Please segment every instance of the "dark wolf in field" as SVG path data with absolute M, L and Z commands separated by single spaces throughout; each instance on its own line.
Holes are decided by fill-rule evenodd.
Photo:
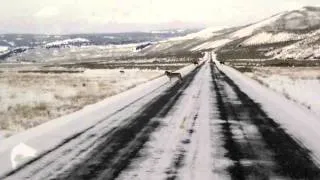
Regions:
M 175 73 L 167 71 L 165 71 L 165 75 L 169 78 L 170 82 L 172 78 L 176 78 L 179 79 L 180 82 L 182 82 L 182 77 L 181 73 Z

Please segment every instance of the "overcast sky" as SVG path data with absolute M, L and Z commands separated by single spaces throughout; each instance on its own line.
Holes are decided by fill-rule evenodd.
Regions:
M 312 6 L 320 6 L 320 0 L 0 0 L 1 4 L 0 9 L 0 33 L 72 33 L 95 32 L 112 32 L 146 30 L 170 28 L 179 28 L 199 26 L 228 26 L 245 24 L 262 19 L 274 14 L 282 11 L 296 9 L 307 5 Z

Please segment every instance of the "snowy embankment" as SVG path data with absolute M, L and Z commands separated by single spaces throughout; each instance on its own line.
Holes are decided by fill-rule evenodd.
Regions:
M 243 92 L 250 95 L 257 103 L 261 104 L 262 107 L 268 114 L 272 119 L 276 120 L 279 125 L 289 134 L 311 151 L 313 157 L 317 163 L 320 163 L 320 147 L 319 143 L 320 135 L 319 130 L 320 126 L 320 122 L 319 118 L 308 110 L 293 102 L 285 98 L 283 95 L 273 91 L 260 84 L 256 81 L 246 76 L 240 72 L 230 67 L 223 65 L 218 65 L 219 69 L 229 76 L 240 88 Z
M 38 155 L 51 149 L 64 141 L 66 138 L 71 137 L 84 130 L 95 125 L 97 123 L 116 112 L 120 110 L 124 107 L 142 97 L 153 92 L 156 89 L 166 84 L 168 85 L 168 80 L 165 76 L 156 79 L 114 96 L 108 98 L 95 104 L 87 106 L 77 112 L 56 119 L 11 137 L 0 142 L 0 165 L 1 163 L 0 171 L 0 175 L 12 169 L 12 160 L 10 160 L 10 156 L 14 148 L 21 143 L 23 143 L 31 147 L 35 150 L 37 155 Z M 193 70 L 195 66 L 191 65 L 179 70 L 183 76 Z M 22 162 L 26 162 L 31 156 L 26 155 Z M 22 145 L 17 147 L 23 147 Z
M 275 67 L 266 67 L 264 68 L 254 68 L 252 73 L 245 73 L 245 74 L 277 92 L 284 95 L 287 99 L 291 100 L 303 106 L 311 111 L 316 114 L 320 118 L 320 67 L 297 67 L 293 68 Z

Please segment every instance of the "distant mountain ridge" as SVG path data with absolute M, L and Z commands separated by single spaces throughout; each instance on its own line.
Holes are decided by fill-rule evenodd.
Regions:
M 227 28 L 222 30 L 218 30 L 214 27 L 210 27 L 199 32 L 184 36 L 185 37 L 176 38 L 158 43 L 145 49 L 145 53 L 149 53 L 153 54 L 157 52 L 171 53 L 172 54 L 187 51 L 199 51 L 214 50 L 222 54 L 222 57 L 227 58 L 266 58 L 295 59 L 320 59 L 320 46 L 320 16 L 320 7 L 315 7 L 307 6 L 300 9 L 289 11 L 281 12 L 257 22 L 240 27 Z
M 69 39 L 74 39 L 79 38 L 86 39 L 95 45 L 123 44 L 144 42 L 149 41 L 157 41 L 173 37 L 182 36 L 198 31 L 198 29 L 167 29 L 169 30 L 164 30 L 145 32 L 139 32 L 117 33 L 101 33 L 79 34 L 56 35 L 34 34 L 0 34 L 0 46 L 14 47 L 25 46 L 33 47 L 40 46 L 50 43 L 58 41 L 63 41 Z
M 300 9 L 289 11 L 281 12 L 257 22 L 237 27 L 220 28 L 212 27 L 207 28 L 200 31 L 194 30 L 183 30 L 179 29 L 173 30 L 165 30 L 145 32 L 119 33 L 113 34 L 83 34 L 63 35 L 59 36 L 55 35 L 0 35 L 0 46 L 10 46 L 8 47 L 22 46 L 23 42 L 30 43 L 24 46 L 40 48 L 29 52 L 29 60 L 37 59 L 33 57 L 38 57 L 37 52 L 44 52 L 38 59 L 42 59 L 47 56 L 58 57 L 63 53 L 70 54 L 68 50 L 56 52 L 57 51 L 43 51 L 41 47 L 52 46 L 56 47 L 73 45 L 80 43 L 95 45 L 107 45 L 136 44 L 129 48 L 125 47 L 127 55 L 133 56 L 176 55 L 195 52 L 213 50 L 217 52 L 219 58 L 226 59 L 252 59 L 256 58 L 265 59 L 300 59 L 307 60 L 320 59 L 320 24 L 320 7 L 313 7 L 307 6 Z M 72 57 L 75 59 L 90 58 L 89 53 L 75 53 Z M 102 56 L 109 56 L 106 51 Z M 96 57 L 101 57 L 93 51 Z M 73 41 L 76 39 L 86 41 Z M 122 50 L 119 54 L 123 53 Z

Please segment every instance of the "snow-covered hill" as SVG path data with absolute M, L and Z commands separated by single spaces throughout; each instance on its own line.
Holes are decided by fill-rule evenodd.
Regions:
M 267 44 L 283 42 L 290 41 L 300 40 L 304 38 L 306 36 L 302 34 L 302 35 L 294 33 L 284 32 L 276 33 L 262 32 L 255 35 L 254 35 L 242 42 L 242 45 L 247 46 L 258 45 L 263 44 Z
M 256 57 L 251 57 L 251 55 L 245 56 L 248 58 L 259 58 L 265 56 L 266 58 L 283 59 L 296 59 L 300 60 L 305 59 L 320 59 L 319 41 L 320 29 L 320 7 L 304 7 L 297 10 L 283 12 L 256 23 L 251 24 L 232 33 L 227 36 L 231 41 L 229 45 L 224 47 L 221 49 L 226 49 L 230 52 L 233 51 L 250 49 L 251 52 L 255 51 L 258 53 L 251 53 Z M 258 56 L 254 55 L 261 54 Z M 266 49 L 268 49 L 266 53 Z
M 113 33 L 100 33 L 78 34 L 53 35 L 43 34 L 0 34 L 0 46 L 16 47 L 25 46 L 32 47 L 43 46 L 48 43 L 67 40 L 80 38 L 89 40 L 92 44 L 97 45 L 106 45 L 113 44 L 120 45 L 118 44 L 139 43 L 149 41 L 153 42 L 179 36 L 183 36 L 198 31 L 199 29 L 171 29 L 164 31 L 140 32 Z
M 307 59 L 311 60 L 314 59 L 320 59 L 320 30 L 314 31 L 316 32 L 311 33 L 306 37 L 302 40 L 287 46 L 277 49 L 274 50 L 267 53 L 268 56 L 273 56 L 273 58 L 280 59 L 300 59 L 298 60 Z
M 317 35 L 313 35 L 320 27 L 320 8 L 316 7 L 304 7 L 297 10 L 281 12 L 263 20 L 243 26 L 229 28 L 209 27 L 201 31 L 187 34 L 187 31 L 173 33 L 164 31 L 157 31 L 146 33 L 140 33 L 122 34 L 121 39 L 117 39 L 115 35 L 111 35 L 95 36 L 91 35 L 67 36 L 52 37 L 50 41 L 41 41 L 44 48 L 35 48 L 28 53 L 22 54 L 17 57 L 10 58 L 11 61 L 30 59 L 36 62 L 38 58 L 34 58 L 34 55 L 43 59 L 56 59 L 57 56 L 70 57 L 69 54 L 77 51 L 76 56 L 72 56 L 73 59 L 80 59 L 84 57 L 88 59 L 96 57 L 106 57 L 115 56 L 114 51 L 119 52 L 115 49 L 109 52 L 100 53 L 100 46 L 93 46 L 89 48 L 91 52 L 95 52 L 94 56 L 90 53 L 84 52 L 82 48 L 73 48 L 69 50 L 64 50 L 58 49 L 50 51 L 42 50 L 54 47 L 68 47 L 72 45 L 80 46 L 90 44 L 96 45 L 101 39 L 111 41 L 122 42 L 119 44 L 128 44 L 127 38 L 136 37 L 135 43 L 145 44 L 147 42 L 153 42 L 143 48 L 135 47 L 131 48 L 124 55 L 128 55 L 132 56 L 168 54 L 179 54 L 187 52 L 193 52 L 210 50 L 225 49 L 232 51 L 239 49 L 268 46 L 271 52 L 267 52 L 266 57 L 283 58 L 288 58 L 287 55 L 291 53 L 294 58 L 318 57 L 317 46 L 310 43 L 301 47 L 305 42 L 312 41 Z M 146 41 L 146 36 L 150 35 L 150 37 L 164 35 L 161 33 L 167 33 L 166 38 L 151 38 L 151 41 Z M 28 54 L 32 54 L 31 59 Z M 102 43 L 104 47 L 107 45 Z M 118 51 L 123 53 L 123 50 Z M 69 58 L 62 58 L 66 60 Z M 123 56 L 118 53 L 117 55 Z M 307 40 L 309 37 L 311 40 Z M 136 51 L 131 50 L 136 49 Z
M 225 29 L 214 27 L 210 27 L 199 32 L 190 34 L 182 37 L 177 37 L 156 43 L 147 50 L 147 52 L 155 52 L 160 51 L 168 53 L 168 52 L 181 51 L 200 51 L 218 48 L 228 43 L 236 42 L 243 47 L 244 46 L 252 46 L 263 45 L 287 42 L 293 42 L 305 39 L 312 32 L 320 27 L 320 8 L 314 7 L 304 7 L 297 10 L 281 12 L 268 18 L 266 18 L 258 22 L 243 26 L 244 27 L 237 27 Z
M 209 27 L 205 29 L 198 32 L 189 34 L 185 36 L 177 37 L 172 38 L 155 43 L 151 46 L 145 49 L 144 53 L 150 54 L 159 53 L 173 53 L 191 51 L 200 51 L 213 49 L 222 46 L 227 43 L 234 39 L 229 39 L 229 34 L 241 28 L 240 27 L 224 28 L 218 27 L 212 26 L 214 27 Z
M 57 35 L 23 34 L 6 34 L 0 35 L 0 46 L 8 47 L 9 50 L 4 53 L 0 52 L 0 60 L 3 62 L 44 62 L 59 59 L 67 60 L 80 59 L 87 59 L 102 57 L 108 57 L 134 55 L 140 55 L 140 50 L 146 48 L 149 43 L 156 44 L 161 41 L 175 37 L 179 37 L 199 31 L 196 29 L 175 29 L 171 30 L 146 32 L 109 33 L 95 34 L 79 34 Z M 28 47 L 26 48 L 20 48 L 22 47 Z
M 237 31 L 232 33 L 231 37 L 236 38 L 245 38 L 241 45 L 247 46 L 263 44 L 270 44 L 291 41 L 301 40 L 308 36 L 308 34 L 320 27 L 320 8 L 314 7 L 304 7 L 297 10 L 283 12 L 261 21 L 250 25 Z
M 253 46 L 268 45 L 283 43 L 278 48 L 297 42 L 302 41 L 310 36 L 320 25 L 320 8 L 312 7 L 305 7 L 297 10 L 282 12 L 258 22 L 239 27 L 225 28 L 212 26 L 198 32 L 190 33 L 186 35 L 181 33 L 181 36 L 176 36 L 177 33 L 172 37 L 162 39 L 155 41 L 137 41 L 140 43 L 151 42 L 153 43 L 137 51 L 133 52 L 134 47 L 129 49 L 129 51 L 124 55 L 139 55 L 178 54 L 186 52 L 204 51 L 207 50 L 220 49 L 229 44 L 233 44 L 232 48 Z M 26 53 L 19 54 L 19 57 L 15 57 L 9 58 L 11 62 L 22 59 L 23 60 L 33 59 L 31 61 L 37 61 L 37 59 L 55 59 L 60 56 L 63 56 L 65 60 L 76 50 L 76 56 L 71 55 L 73 59 L 80 59 L 84 57 L 87 59 L 94 57 L 105 57 L 114 56 L 114 52 L 118 50 L 112 50 L 111 54 L 101 54 L 99 48 L 95 50 L 94 45 L 89 49 L 96 53 L 93 55 L 83 51 L 83 48 L 75 48 L 62 50 L 60 49 L 49 51 L 44 50 L 41 48 L 35 48 Z M 97 43 L 98 39 L 87 36 L 82 36 L 60 36 L 42 44 L 46 49 L 57 47 L 61 47 L 78 46 Z M 155 31 L 150 33 L 152 36 L 160 34 L 157 33 L 168 33 L 170 32 Z M 139 39 L 141 35 L 137 34 L 133 36 Z M 269 55 L 274 55 L 274 53 L 269 52 Z
M 250 36 L 262 32 L 268 32 L 279 33 L 283 32 L 300 33 L 306 33 L 312 30 L 320 28 L 320 8 L 316 7 L 304 7 L 301 9 L 284 12 L 278 14 L 259 22 L 251 25 L 239 30 L 232 34 L 233 37 L 243 37 Z
M 265 27 L 268 26 L 272 25 L 275 22 L 280 18 L 282 17 L 282 13 L 276 15 L 259 22 L 252 24 L 237 31 L 231 34 L 231 37 L 234 38 L 241 38 L 250 36 L 254 34 L 255 32 L 260 31 Z
M 284 13 L 284 14 L 272 24 L 269 26 L 265 28 L 267 28 L 271 30 L 282 31 L 309 31 L 314 29 L 318 29 L 320 25 L 320 8 L 318 7 L 302 7 L 304 8 L 300 9 Z
M 304 8 L 287 13 L 283 14 L 281 19 L 277 20 L 272 27 L 280 31 L 286 31 L 287 35 L 285 38 L 281 38 L 285 41 L 292 41 L 294 42 L 283 47 L 280 47 L 265 54 L 272 57 L 276 59 L 296 59 L 301 60 L 306 59 L 311 60 L 316 59 L 320 59 L 320 7 L 304 7 Z M 287 33 L 291 32 L 289 36 Z M 281 39 L 280 37 L 276 39 Z M 263 41 L 263 38 L 260 40 Z

